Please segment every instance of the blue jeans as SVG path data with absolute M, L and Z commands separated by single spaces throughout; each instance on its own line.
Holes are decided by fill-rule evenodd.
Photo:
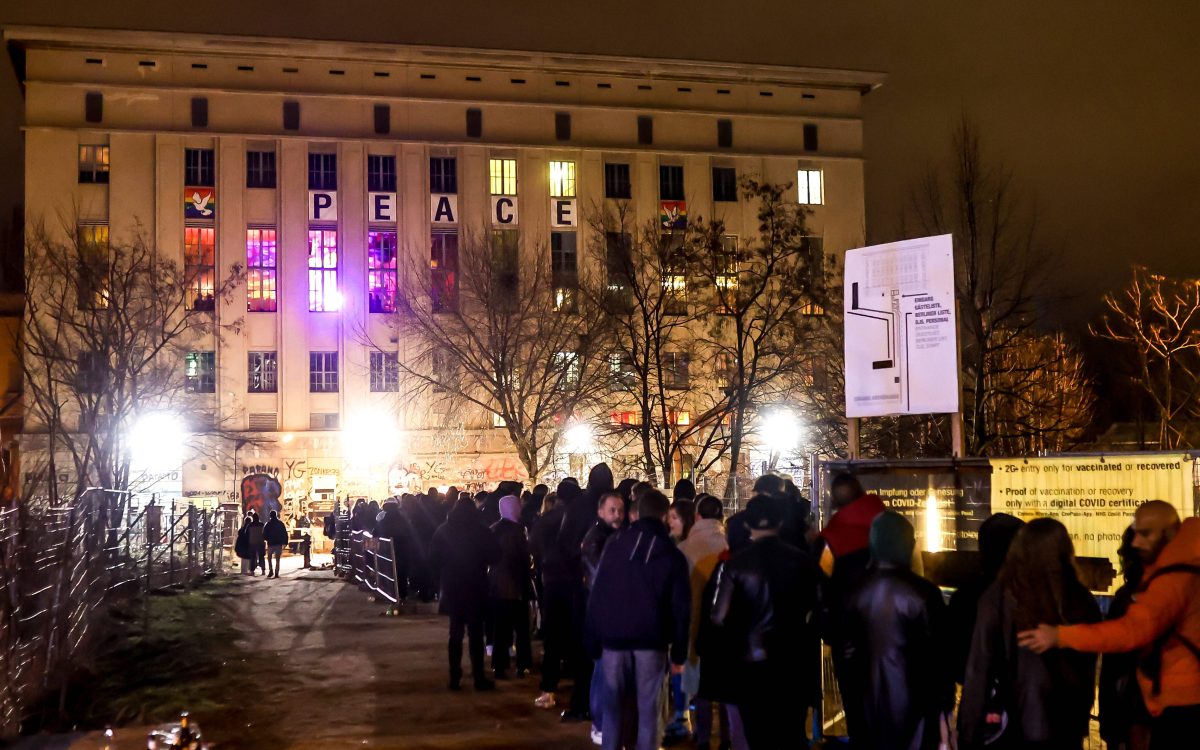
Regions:
M 604 673 L 601 666 L 603 660 L 597 659 L 594 664 L 589 694 L 589 710 L 591 714 L 593 729 L 603 732 L 603 720 L 605 700 L 604 687 Z
M 665 652 L 646 650 L 620 651 L 604 649 L 600 664 L 603 674 L 604 698 L 602 731 L 603 737 L 602 750 L 622 750 L 622 738 L 637 736 L 632 750 L 659 750 L 660 736 L 660 715 L 662 708 L 663 683 L 667 675 L 667 656 Z

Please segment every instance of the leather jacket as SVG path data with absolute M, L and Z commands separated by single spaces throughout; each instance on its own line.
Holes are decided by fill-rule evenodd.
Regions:
M 581 549 L 585 586 L 590 590 L 600 563 L 600 559 L 605 546 L 616 530 L 603 521 L 597 520 L 595 524 L 589 529 L 582 542 Z

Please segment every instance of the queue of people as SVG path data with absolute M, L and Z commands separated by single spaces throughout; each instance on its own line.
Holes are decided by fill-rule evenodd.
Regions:
M 490 493 L 431 492 L 354 509 L 350 524 L 397 538 L 396 578 L 449 616 L 449 688 L 461 690 L 464 635 L 474 687 L 482 691 L 534 671 L 531 632 L 540 632 L 544 648 L 534 706 L 560 710 L 561 721 L 589 724 L 592 740 L 606 750 L 654 750 L 691 739 L 700 748 L 767 750 L 807 747 L 806 710 L 822 701 L 820 642 L 829 645 L 851 748 L 921 750 L 943 748 L 1082 748 L 1096 691 L 1096 654 L 1104 654 L 1100 677 L 1101 732 L 1111 748 L 1141 750 L 1194 747 L 1200 708 L 1200 518 L 1181 522 L 1173 506 L 1155 501 L 1140 506 L 1122 548 L 1125 583 L 1103 621 L 1096 600 L 1078 578 L 1070 534 L 1058 520 L 993 515 L 979 529 L 981 570 L 946 601 L 940 589 L 921 575 L 914 527 L 846 474 L 831 484 L 832 516 L 822 529 L 813 528 L 809 503 L 787 479 L 761 476 L 746 507 L 726 519 L 723 502 L 682 480 L 668 496 L 645 481 L 615 482 L 609 467 L 600 463 L 582 485 L 573 479 L 525 491 L 507 481 Z

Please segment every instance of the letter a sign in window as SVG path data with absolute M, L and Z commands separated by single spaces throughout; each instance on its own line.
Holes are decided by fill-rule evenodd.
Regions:
M 431 194 L 430 199 L 430 220 L 432 224 L 457 224 L 457 194 Z
M 338 217 L 337 200 L 337 193 L 332 191 L 309 191 L 308 221 L 336 221 Z

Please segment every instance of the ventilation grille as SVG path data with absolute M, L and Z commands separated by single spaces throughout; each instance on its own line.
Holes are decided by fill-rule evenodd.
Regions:
M 254 431 L 276 431 L 278 427 L 278 414 L 275 412 L 267 413 L 249 413 L 249 430 Z
M 334 430 L 339 429 L 339 413 L 310 413 L 310 430 Z

